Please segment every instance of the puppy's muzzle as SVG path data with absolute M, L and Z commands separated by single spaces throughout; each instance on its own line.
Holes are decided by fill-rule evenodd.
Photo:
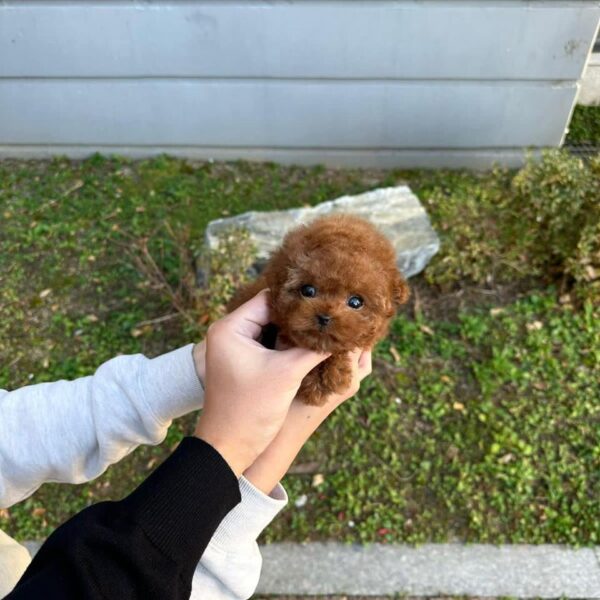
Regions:
M 316 316 L 316 319 L 319 325 L 319 327 L 323 328 L 327 327 L 330 323 L 332 319 L 332 317 L 328 315 L 324 315 L 320 314 Z

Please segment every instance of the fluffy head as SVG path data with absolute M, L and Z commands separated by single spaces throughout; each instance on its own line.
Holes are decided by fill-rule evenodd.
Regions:
M 333 215 L 320 218 L 287 234 L 280 249 L 273 255 L 263 275 L 271 291 L 272 321 L 294 345 L 315 350 L 338 353 L 371 346 L 385 335 L 390 320 L 399 305 L 408 299 L 408 286 L 396 266 L 396 256 L 391 243 L 369 222 L 351 215 Z

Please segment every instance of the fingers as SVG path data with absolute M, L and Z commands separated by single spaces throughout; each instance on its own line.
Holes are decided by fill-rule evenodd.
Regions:
M 352 381 L 348 390 L 348 398 L 355 395 L 359 391 L 362 380 L 371 373 L 372 368 L 371 355 L 371 350 L 366 350 L 356 349 L 348 354 L 351 362 L 352 374 Z
M 257 339 L 262 331 L 262 327 L 269 323 L 269 306 L 268 302 L 269 296 L 269 291 L 265 289 L 231 313 L 226 319 L 234 329 L 238 333 L 245 337 Z
M 319 353 L 306 349 L 294 347 L 284 350 L 278 352 L 279 356 L 283 358 L 288 367 L 295 369 L 299 376 L 303 377 L 316 366 L 331 355 L 331 353 Z
M 358 361 L 358 370 L 359 376 L 361 381 L 367 376 L 371 374 L 372 370 L 372 354 L 371 350 L 366 350 L 361 352 Z
M 360 349 L 356 349 L 348 353 L 351 363 L 353 373 L 353 377 L 361 381 L 372 372 L 372 353 L 370 349 L 364 350 Z

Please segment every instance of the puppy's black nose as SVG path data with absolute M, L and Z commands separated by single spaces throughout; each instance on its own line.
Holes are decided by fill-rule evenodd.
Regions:
M 328 325 L 332 319 L 332 317 L 328 315 L 323 315 L 319 314 L 316 318 L 320 326 L 324 327 Z

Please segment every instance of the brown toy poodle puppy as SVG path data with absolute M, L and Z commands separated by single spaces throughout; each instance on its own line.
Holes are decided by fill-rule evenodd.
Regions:
M 397 308 L 408 299 L 409 289 L 396 264 L 395 252 L 390 242 L 370 223 L 360 218 L 345 213 L 323 217 L 290 231 L 285 237 L 280 248 L 274 252 L 259 278 L 238 291 L 228 306 L 230 312 L 265 288 L 270 288 L 271 326 L 263 332 L 263 344 L 274 348 L 276 338 L 283 346 L 297 346 L 323 352 L 331 352 L 331 356 L 310 372 L 302 382 L 297 397 L 307 404 L 322 405 L 330 394 L 342 392 L 351 383 L 351 370 L 348 352 L 354 349 L 368 349 L 386 335 L 389 323 Z

